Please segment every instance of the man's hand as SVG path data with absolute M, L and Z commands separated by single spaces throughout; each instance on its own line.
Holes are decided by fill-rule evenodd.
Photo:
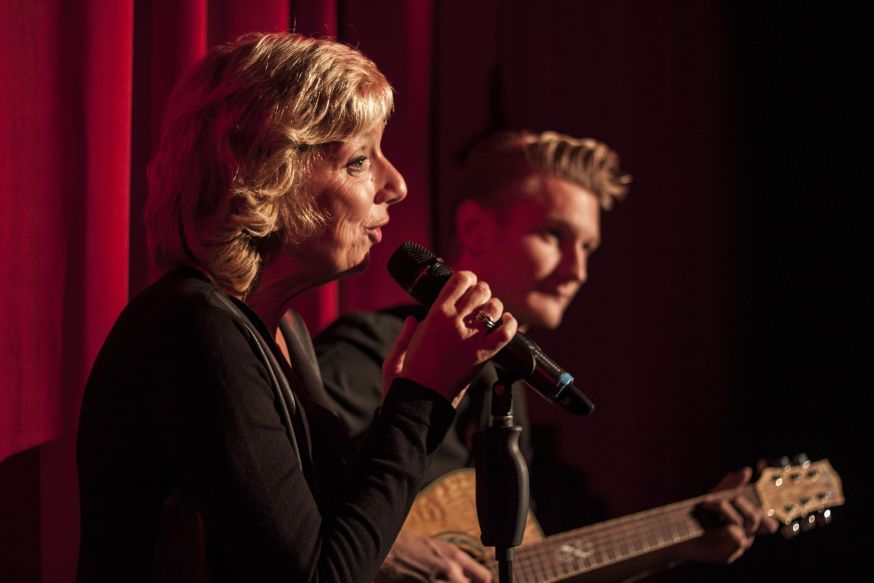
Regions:
M 484 566 L 456 547 L 438 540 L 402 532 L 398 537 L 375 579 L 374 583 L 427 582 L 437 581 L 455 583 L 487 583 L 491 581 L 491 574 Z
M 701 537 L 679 545 L 678 551 L 681 559 L 701 562 L 730 564 L 735 561 L 752 545 L 757 534 L 770 534 L 776 532 L 779 523 L 772 517 L 766 516 L 763 510 L 741 496 L 728 499 L 707 499 L 700 506 L 701 510 L 718 518 L 721 524 L 711 528 Z M 737 472 L 728 473 L 713 490 L 715 492 L 738 487 L 748 483 L 752 475 L 752 468 L 746 467 Z

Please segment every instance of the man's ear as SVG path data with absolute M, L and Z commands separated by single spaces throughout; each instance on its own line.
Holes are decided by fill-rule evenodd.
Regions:
M 496 234 L 497 221 L 493 210 L 483 206 L 473 200 L 467 199 L 460 203 L 455 213 L 456 233 L 460 247 L 460 251 L 476 256 L 481 254 L 487 249 L 489 242 L 493 240 Z

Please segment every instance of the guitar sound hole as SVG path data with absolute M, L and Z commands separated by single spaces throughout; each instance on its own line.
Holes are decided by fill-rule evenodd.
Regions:
M 485 550 L 478 539 L 469 534 L 462 531 L 445 531 L 436 534 L 432 537 L 448 544 L 454 545 L 458 547 L 473 558 L 482 563 L 486 562 Z

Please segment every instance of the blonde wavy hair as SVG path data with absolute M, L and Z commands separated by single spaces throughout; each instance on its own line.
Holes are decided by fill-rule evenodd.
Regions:
M 148 169 L 149 191 L 146 206 L 146 227 L 149 249 L 154 262 L 165 271 L 185 264 L 204 270 L 221 289 L 245 296 L 254 289 L 263 262 L 283 244 L 298 242 L 319 233 L 329 220 L 306 185 L 312 163 L 328 145 L 340 142 L 387 121 L 393 107 L 393 89 L 374 63 L 357 50 L 330 39 L 317 39 L 289 33 L 252 33 L 213 49 L 177 84 L 168 103 L 160 146 Z
M 505 130 L 491 135 L 476 144 L 466 159 L 456 198 L 456 204 L 469 198 L 494 208 L 502 208 L 512 203 L 503 193 L 504 187 L 537 172 L 542 172 L 576 184 L 595 195 L 603 209 L 609 210 L 615 202 L 623 199 L 627 194 L 632 177 L 621 169 L 618 154 L 603 143 L 590 138 L 579 139 L 552 131 L 539 133 Z

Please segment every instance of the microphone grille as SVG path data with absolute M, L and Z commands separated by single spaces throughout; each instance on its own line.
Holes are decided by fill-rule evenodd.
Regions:
M 426 267 L 437 259 L 436 255 L 425 247 L 413 242 L 407 241 L 399 246 L 389 259 L 387 264 L 387 268 L 392 277 L 404 288 L 408 288 L 415 280 L 421 269 Z
M 442 263 L 441 259 L 428 249 L 416 243 L 408 241 L 399 246 L 389 259 L 387 269 L 396 282 L 415 298 L 422 303 L 429 305 L 433 302 L 442 286 L 452 273 L 452 269 Z
M 392 260 L 400 260 L 413 262 L 419 267 L 429 264 L 437 258 L 433 252 L 421 245 L 412 241 L 408 241 L 400 245 L 390 260 L 390 265 Z

